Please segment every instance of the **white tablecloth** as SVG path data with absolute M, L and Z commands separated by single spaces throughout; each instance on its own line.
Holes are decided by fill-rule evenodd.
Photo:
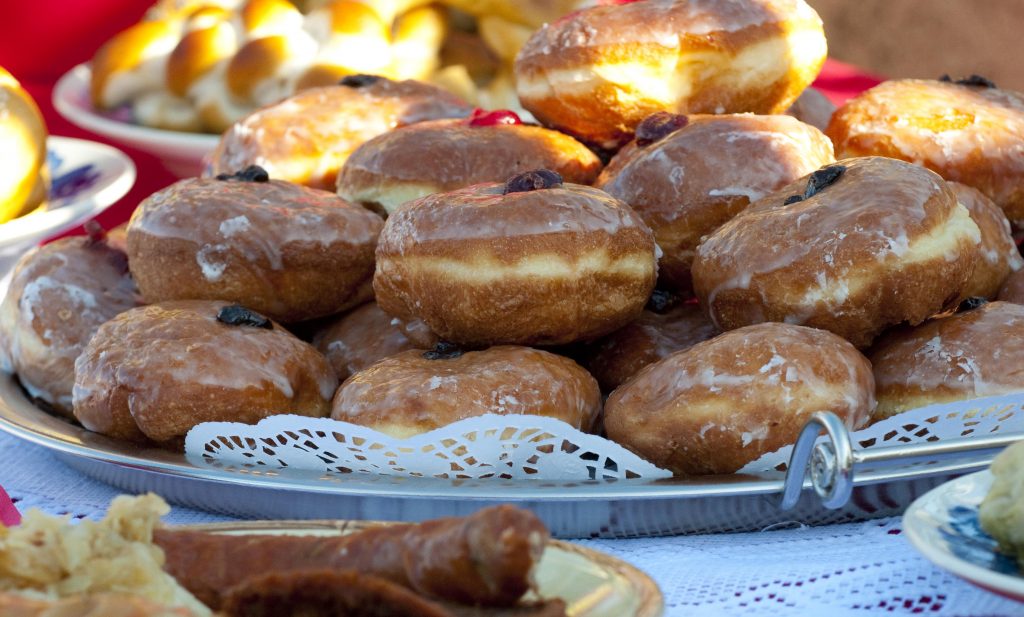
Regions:
M 899 518 L 824 527 L 777 530 L 754 533 L 629 540 L 588 540 L 580 543 L 606 552 L 632 563 L 652 576 L 664 592 L 669 617 L 696 617 L 707 615 L 789 615 L 835 617 L 883 614 L 976 617 L 1024 615 L 1024 606 L 978 589 L 934 567 L 916 553 L 902 535 Z M 117 491 L 61 464 L 41 448 L 0 433 L 0 483 L 23 510 L 32 507 L 77 518 L 99 518 Z M 176 507 L 167 520 L 172 523 L 214 522 L 229 518 Z

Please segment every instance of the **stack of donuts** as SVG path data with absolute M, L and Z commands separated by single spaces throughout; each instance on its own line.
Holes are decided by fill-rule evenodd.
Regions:
M 183 180 L 142 202 L 124 232 L 60 241 L 24 257 L 0 311 L 0 337 L 11 369 L 34 398 L 90 429 L 118 438 L 177 447 L 191 426 L 210 419 L 251 422 L 276 412 L 333 417 L 404 438 L 480 414 L 538 414 L 605 436 L 679 475 L 726 474 L 792 441 L 811 412 L 832 410 L 853 430 L 913 407 L 1024 390 L 1018 366 L 1024 346 L 1024 264 L 1010 231 L 1024 221 L 1024 98 L 979 78 L 888 81 L 834 111 L 808 88 L 825 59 L 822 22 L 804 0 L 646 0 L 601 4 L 562 17 L 531 33 L 514 62 L 519 100 L 540 123 L 527 122 L 511 110 L 479 110 L 433 86 L 361 74 L 297 96 L 238 121 L 223 136 L 208 177 Z

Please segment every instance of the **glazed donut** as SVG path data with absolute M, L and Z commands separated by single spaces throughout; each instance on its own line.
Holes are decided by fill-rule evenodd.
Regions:
M 140 298 L 128 270 L 127 258 L 123 251 L 108 244 L 97 229 L 92 237 L 70 237 L 47 244 L 24 255 L 15 267 L 7 293 L 0 305 L 0 354 L 4 372 L 16 374 L 25 390 L 38 402 L 58 413 L 71 418 L 75 360 L 99 326 L 122 312 L 139 305 Z
M 482 184 L 452 192 L 432 195 L 405 205 L 388 218 L 378 244 L 374 291 L 383 311 L 407 320 L 420 318 L 440 339 L 466 345 L 514 344 L 553 345 L 593 339 L 618 329 L 638 317 L 654 286 L 657 269 L 654 237 L 640 218 L 624 204 L 597 189 L 565 183 L 552 172 L 543 170 L 516 175 L 503 184 Z
M 334 190 L 339 170 L 352 151 L 361 144 L 396 127 L 426 120 L 463 117 L 472 111 L 466 103 L 436 87 L 412 81 L 397 82 L 370 76 L 357 76 L 343 80 L 342 85 L 304 91 L 278 104 L 261 110 L 239 121 L 224 133 L 212 156 L 211 174 L 230 173 L 251 164 L 263 166 L 273 177 L 325 190 Z
M 237 175 L 208 179 L 185 179 L 146 198 L 131 217 L 126 234 L 131 271 L 148 303 L 185 299 L 225 300 L 241 303 L 278 321 L 293 322 L 331 315 L 370 300 L 375 244 L 383 223 L 379 216 L 326 192 L 271 179 L 256 166 Z
M 334 398 L 331 417 L 374 429 L 385 434 L 400 438 L 421 434 L 463 419 L 488 414 L 528 414 L 556 418 L 588 433 L 595 428 L 600 416 L 601 396 L 597 383 L 589 373 L 570 359 L 548 352 L 519 346 L 499 346 L 480 351 L 463 351 L 443 343 L 431 351 L 411 350 L 389 357 L 350 377 L 338 390 Z
M 404 203 L 435 193 L 447 192 L 481 183 L 503 182 L 512 175 L 535 169 L 549 169 L 560 174 L 567 183 L 592 184 L 602 165 L 596 155 L 571 137 L 542 127 L 524 125 L 514 112 L 503 110 L 487 112 L 476 110 L 470 118 L 463 120 L 442 120 L 423 122 L 378 136 L 364 143 L 351 154 L 338 174 L 337 193 L 344 199 L 361 204 L 376 211 L 391 214 Z
M 170 301 L 125 311 L 101 326 L 76 361 L 73 395 L 74 415 L 85 428 L 115 438 L 138 442 L 152 441 L 179 448 L 186 433 L 198 423 L 211 421 L 256 422 L 270 415 L 286 413 L 318 417 L 327 416 L 337 380 L 325 358 L 310 346 L 266 318 L 240 306 L 217 301 Z
M 524 107 L 545 125 L 562 130 L 591 145 L 614 149 L 628 141 L 639 122 L 658 110 L 679 113 L 782 113 L 816 77 L 826 57 L 826 45 L 821 18 L 802 0 L 649 0 L 587 8 L 539 29 L 519 52 L 515 65 L 517 91 Z
M 938 404 L 1024 391 L 1024 379 L 1019 368 L 1024 355 L 1024 306 L 1006 302 L 991 302 L 980 307 L 932 320 L 915 328 L 898 329 L 883 336 L 870 352 L 877 389 L 878 408 L 872 416 L 872 421 L 878 421 L 907 410 Z
M 826 132 L 833 141 L 839 158 L 875 155 L 901 159 L 922 165 L 938 173 L 946 179 L 963 183 L 979 190 L 1000 206 L 1014 226 L 1024 225 L 1024 112 L 1024 94 L 997 89 L 984 79 L 976 77 L 953 82 L 925 80 L 899 80 L 885 82 L 849 101 L 834 114 Z
M 1005 281 L 1000 290 L 997 297 L 998 300 L 1018 304 L 1024 304 L 1024 270 L 1018 270 L 1010 275 Z
M 724 330 L 767 321 L 794 323 L 833 331 L 862 349 L 887 327 L 904 322 L 916 324 L 962 300 L 979 255 L 980 232 L 965 207 L 958 204 L 955 194 L 938 175 L 914 164 L 880 157 L 841 160 L 770 194 L 717 230 L 698 247 L 692 271 L 695 291 L 715 323 Z
M 383 359 L 404 351 L 417 348 L 416 344 L 407 338 L 401 321 L 386 314 L 373 301 L 359 307 L 326 325 L 314 335 L 312 343 L 327 359 L 341 381 Z
M 0 67 L 0 148 L 5 153 L 3 166 L 0 170 L 0 224 L 27 213 L 42 203 L 48 191 L 48 175 L 45 168 L 47 129 L 41 113 L 31 97 L 10 73 Z
M 809 86 L 784 113 L 793 117 L 820 130 L 825 131 L 837 107 L 818 90 Z
M 816 411 L 830 411 L 838 415 L 851 431 L 864 425 L 874 407 L 874 383 L 870 364 L 852 345 L 831 333 L 806 327 L 777 323 L 763 323 L 732 331 L 672 355 L 646 368 L 610 395 L 605 405 L 605 426 L 608 437 L 655 464 L 679 475 L 725 474 L 734 472 L 762 455 L 794 442 L 807 418 Z
M 1011 273 L 1019 270 L 1024 266 L 1024 262 L 1011 234 L 1010 224 L 999 207 L 978 190 L 956 182 L 948 183 L 960 203 L 966 207 L 981 233 L 979 249 L 980 256 L 964 293 L 965 297 L 994 298 Z
M 595 185 L 632 207 L 651 228 L 664 254 L 659 271 L 659 282 L 686 296 L 692 295 L 691 267 L 695 250 L 702 239 L 760 198 L 835 160 L 830 142 L 820 131 L 789 116 L 724 115 L 718 116 L 681 116 L 660 112 L 647 118 L 637 128 L 637 139 L 614 158 Z
M 720 333 L 697 303 L 676 302 L 666 305 L 661 301 L 653 301 L 664 293 L 658 289 L 638 319 L 598 341 L 588 352 L 586 366 L 598 381 L 604 392 L 611 392 L 627 381 L 643 368 L 676 352 L 685 350 Z

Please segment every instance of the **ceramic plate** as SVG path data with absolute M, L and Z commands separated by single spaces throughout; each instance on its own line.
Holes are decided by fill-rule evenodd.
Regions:
M 562 541 L 551 541 L 544 554 L 537 570 L 538 594 L 543 599 L 563 599 L 567 605 L 567 613 L 574 617 L 660 617 L 664 610 L 662 594 L 653 580 L 633 566 L 603 553 Z M 279 534 L 284 535 L 342 535 L 384 523 L 357 521 L 257 521 L 187 526 L 182 528 L 218 533 L 251 535 Z
M 999 552 L 997 542 L 981 529 L 978 508 L 992 484 L 992 475 L 988 470 L 955 479 L 930 491 L 914 502 L 903 516 L 904 531 L 914 547 L 935 564 L 980 587 L 1019 601 L 1024 601 L 1024 576 L 1018 567 L 1015 559 Z
M 77 66 L 60 78 L 53 92 L 53 104 L 60 114 L 75 125 L 130 147 L 153 154 L 161 158 L 168 170 L 182 178 L 198 176 L 202 171 L 204 157 L 212 151 L 218 142 L 218 135 L 162 130 L 138 125 L 131 122 L 129 113 L 120 112 L 108 113 L 98 111 L 93 107 L 90 96 L 91 72 L 89 66 L 83 64 Z

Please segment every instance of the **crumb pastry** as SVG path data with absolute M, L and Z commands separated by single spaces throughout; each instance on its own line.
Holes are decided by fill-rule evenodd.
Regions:
M 528 414 L 557 418 L 585 432 L 597 427 L 601 406 L 599 385 L 587 371 L 568 358 L 541 350 L 515 346 L 499 346 L 480 351 L 463 351 L 451 344 L 440 344 L 431 351 L 411 350 L 389 357 L 354 375 L 344 382 L 334 398 L 331 417 L 372 428 L 388 435 L 403 438 L 426 432 L 466 418 L 487 414 Z
M 243 307 L 220 301 L 169 301 L 126 311 L 100 327 L 75 363 L 74 415 L 87 429 L 115 438 L 139 442 L 151 441 L 177 446 L 192 427 L 206 421 L 230 421 L 252 423 L 270 415 L 286 413 L 318 417 L 327 416 L 337 380 L 325 358 L 311 346 L 303 342 L 266 317 Z
M 277 104 L 259 110 L 235 122 L 222 136 L 212 156 L 210 174 L 232 173 L 253 164 L 263 166 L 272 177 L 326 190 L 335 190 L 339 170 L 351 152 L 364 142 L 397 127 L 427 120 L 465 117 L 472 109 L 457 97 L 431 85 L 413 81 L 393 81 L 379 76 L 357 75 L 342 79 L 339 85 L 307 90 Z
M 542 170 L 518 175 L 501 184 L 482 184 L 448 193 L 435 194 L 404 205 L 387 220 L 378 245 L 374 290 L 382 310 L 405 320 L 420 319 L 443 340 L 474 346 L 505 344 L 555 345 L 593 339 L 615 330 L 638 317 L 654 286 L 657 271 L 656 246 L 651 231 L 629 207 L 598 189 L 566 183 L 552 171 Z
M 1008 447 L 995 457 L 990 468 L 992 479 L 991 487 L 978 508 L 978 517 L 982 529 L 999 543 L 999 553 L 1016 558 L 1019 567 L 1024 561 L 1024 472 L 1024 442 L 1018 441 Z
M 589 144 L 612 149 L 627 142 L 642 119 L 660 110 L 678 113 L 783 113 L 818 74 L 827 53 L 822 23 L 816 12 L 802 0 L 650 0 L 592 7 L 573 13 L 538 30 L 520 50 L 515 66 L 517 90 L 523 106 L 545 125 L 562 130 Z
M 535 169 L 549 169 L 560 174 L 567 183 L 592 184 L 601 168 L 599 157 L 574 139 L 559 132 L 536 126 L 524 125 L 514 112 L 503 110 L 487 112 L 477 109 L 471 117 L 463 120 L 441 120 L 421 123 L 383 134 L 364 143 L 350 155 L 338 175 L 337 192 L 344 199 L 362 204 L 379 212 L 391 213 L 404 203 L 435 193 L 446 192 L 485 182 L 503 182 L 512 175 Z
M 71 417 L 75 360 L 101 325 L 122 312 L 139 305 L 141 300 L 128 269 L 127 257 L 123 251 L 109 245 L 98 228 L 93 228 L 91 236 L 65 238 L 40 247 L 23 256 L 15 268 L 7 293 L 0 305 L 0 355 L 5 371 L 17 374 L 21 384 L 37 402 L 67 417 Z
M 872 418 L 875 422 L 907 410 L 936 404 L 1024 391 L 1024 374 L 1019 370 L 1024 356 L 1024 306 L 1006 302 L 992 302 L 948 317 L 934 319 L 915 328 L 902 328 L 887 334 L 867 354 L 873 365 L 877 389 L 878 407 Z
M 398 319 L 384 313 L 374 301 L 359 307 L 327 324 L 314 335 L 312 343 L 327 358 L 339 379 L 343 380 L 384 358 L 418 347 L 406 337 L 405 324 Z
M 833 141 L 839 158 L 875 155 L 902 159 L 922 165 L 938 173 L 946 179 L 963 183 L 979 190 L 1001 207 L 1014 226 L 1024 225 L 1024 112 L 1024 94 L 998 89 L 988 80 L 976 76 L 960 81 L 898 80 L 885 82 L 849 101 L 834 114 L 826 132 Z
M 370 300 L 375 245 L 384 221 L 364 208 L 343 201 L 334 194 L 268 178 L 264 171 L 254 166 L 229 177 L 183 180 L 145 199 L 130 219 L 127 235 L 130 268 L 147 302 L 183 299 L 217 299 L 239 302 L 278 321 L 295 322 L 330 315 Z
M 840 160 L 765 197 L 713 233 L 698 247 L 693 269 L 694 288 L 715 323 L 724 330 L 767 321 L 794 323 L 830 330 L 863 349 L 886 327 L 904 322 L 916 324 L 943 310 L 957 306 L 964 296 L 979 256 L 980 230 L 941 177 L 917 165 L 881 157 Z
M 608 436 L 653 463 L 681 475 L 724 474 L 734 472 L 764 454 L 794 442 L 807 418 L 816 411 L 830 411 L 838 415 L 851 430 L 864 426 L 874 406 L 874 383 L 869 362 L 849 343 L 826 331 L 786 324 L 765 323 L 734 330 L 670 356 L 646 368 L 610 395 L 606 404 L 605 425 Z
M 1009 222 L 999 207 L 981 192 L 966 185 L 954 182 L 947 183 L 955 193 L 960 204 L 965 206 L 981 232 L 980 255 L 964 295 L 968 297 L 994 298 L 1010 274 L 1024 268 L 1024 261 L 1013 239 Z
M 662 300 L 668 295 L 658 289 L 638 319 L 596 342 L 587 352 L 586 366 L 595 377 L 605 392 L 610 392 L 624 383 L 644 367 L 670 355 L 716 336 L 719 332 L 698 304 Z
M 723 115 L 675 116 L 661 111 L 644 120 L 638 127 L 636 140 L 617 154 L 596 186 L 626 203 L 638 213 L 652 229 L 664 256 L 660 263 L 659 282 L 685 295 L 692 295 L 691 267 L 695 250 L 703 238 L 760 198 L 835 160 L 831 143 L 820 131 L 789 116 Z

